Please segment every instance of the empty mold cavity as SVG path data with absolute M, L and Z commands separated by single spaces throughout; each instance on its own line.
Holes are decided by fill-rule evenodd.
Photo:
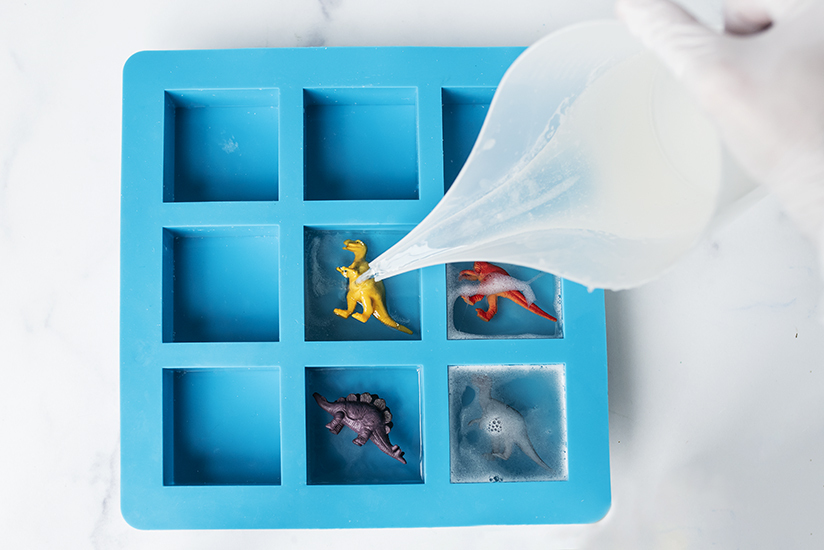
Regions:
M 536 481 L 559 481 L 568 479 L 565 372 L 563 365 L 494 365 L 490 366 L 450 366 L 448 370 L 450 425 L 450 459 L 451 481 L 455 483 Z
M 418 198 L 417 95 L 416 88 L 338 88 L 334 89 L 304 89 L 305 137 L 305 200 L 397 200 Z
M 421 310 L 420 305 L 421 287 L 420 272 L 416 270 L 381 281 L 385 287 L 385 304 L 390 315 L 395 321 L 411 330 L 411 335 L 385 325 L 372 316 L 364 323 L 351 316 L 345 319 L 333 313 L 336 308 L 347 310 L 348 280 L 335 268 L 352 265 L 354 253 L 343 248 L 345 240 L 361 240 L 367 247 L 366 261 L 372 260 L 402 238 L 412 227 L 398 226 L 391 228 L 374 226 L 370 228 L 353 226 L 349 227 L 304 227 L 305 286 L 305 340 L 310 341 L 330 341 L 421 340 Z M 362 307 L 358 304 L 355 309 L 356 314 L 362 312 Z
M 186 202 L 209 201 L 272 201 L 278 199 L 278 91 L 274 89 L 232 89 L 228 90 L 194 90 L 166 92 L 164 171 L 164 201 Z
M 461 297 L 461 293 L 473 288 L 479 282 L 459 279 L 462 270 L 473 271 L 474 264 L 470 262 L 447 264 L 446 274 L 447 302 L 447 338 L 452 340 L 461 339 L 552 338 L 563 338 L 562 321 L 562 289 L 561 278 L 529 268 L 508 264 L 494 264 L 504 269 L 508 275 L 520 282 L 527 284 L 534 294 L 534 305 L 558 320 L 553 321 L 530 311 L 512 300 L 501 296 L 497 297 L 497 313 L 487 321 L 479 316 L 477 310 L 489 311 L 489 298 L 485 297 L 474 304 L 469 304 Z
M 266 342 L 277 341 L 279 336 L 278 288 L 278 228 L 274 226 L 255 226 L 251 227 L 208 227 L 164 229 L 163 234 L 163 342 Z
M 307 483 L 311 485 L 322 484 L 392 484 L 423 483 L 420 387 L 420 368 L 416 366 L 370 367 L 310 367 L 306 369 Z M 333 418 L 331 414 L 321 408 L 313 397 L 313 393 L 318 393 L 330 402 L 350 394 L 370 393 L 384 400 L 392 415 L 392 426 L 388 436 L 391 444 L 399 446 L 406 464 L 382 452 L 371 440 L 360 446 L 353 443 L 357 433 L 344 426 L 338 434 L 333 434 L 326 426 Z
M 456 88 L 443 88 L 442 93 L 443 128 L 444 178 L 444 191 L 448 190 L 456 178 L 467 159 L 472 149 L 481 129 L 496 89 L 492 87 L 458 87 Z
M 163 373 L 163 436 L 164 485 L 279 485 L 281 481 L 280 423 L 280 391 L 279 370 L 275 368 L 210 368 L 206 369 L 166 369 Z

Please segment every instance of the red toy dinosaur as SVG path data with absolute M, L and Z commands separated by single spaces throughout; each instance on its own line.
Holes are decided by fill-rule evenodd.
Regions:
M 478 294 L 467 296 L 461 296 L 467 304 L 472 305 L 486 297 L 488 302 L 488 308 L 485 312 L 482 308 L 476 308 L 477 316 L 488 322 L 498 311 L 497 301 L 498 297 L 508 298 L 517 304 L 542 317 L 557 322 L 555 317 L 547 313 L 533 303 L 529 303 L 523 293 L 518 290 L 507 290 L 502 292 L 486 294 Z M 459 275 L 459 280 L 482 281 L 492 278 L 505 278 L 517 281 L 509 276 L 506 270 L 491 263 L 476 261 L 473 266 L 473 270 L 462 270 Z

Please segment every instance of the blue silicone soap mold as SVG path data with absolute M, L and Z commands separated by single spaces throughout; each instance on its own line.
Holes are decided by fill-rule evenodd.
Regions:
M 502 299 L 497 317 L 485 324 L 468 305 L 447 290 L 458 272 L 473 265 L 434 266 L 385 280 L 390 313 L 413 332 L 409 336 L 371 319 L 365 324 L 333 315 L 332 308 L 345 306 L 346 283 L 334 268 L 352 262 L 352 253 L 342 249 L 344 239 L 363 239 L 372 259 L 401 238 L 431 210 L 453 182 L 472 147 L 500 79 L 522 48 L 314 48 L 138 53 L 129 60 L 124 71 L 122 199 L 121 333 L 122 513 L 138 528 L 303 528 L 396 527 L 591 522 L 600 519 L 610 507 L 604 294 L 546 275 L 533 281 L 537 304 L 559 319 L 555 324 Z M 332 418 L 313 401 L 315 391 L 331 400 L 363 391 L 381 396 L 393 413 L 390 439 L 405 452 L 406 465 L 384 454 L 370 442 L 358 448 L 348 427 L 336 436 L 324 427 Z M 544 469 L 516 447 L 507 461 L 489 455 L 491 436 L 469 421 L 484 414 L 476 381 L 487 374 L 495 381 L 490 396 L 520 412 Z M 504 265 L 518 279 L 533 279 L 536 272 Z

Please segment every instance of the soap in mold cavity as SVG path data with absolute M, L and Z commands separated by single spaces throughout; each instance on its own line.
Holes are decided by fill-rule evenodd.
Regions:
M 451 481 L 455 483 L 550 481 L 567 480 L 567 463 L 566 404 L 565 371 L 563 365 L 480 365 L 476 366 L 450 366 L 448 370 L 450 423 L 450 459 Z
M 558 277 L 532 269 L 508 264 L 490 264 L 486 262 L 463 262 L 447 265 L 446 272 L 447 304 L 447 338 L 451 340 L 466 339 L 563 338 L 562 280 Z M 488 293 L 506 292 L 512 290 L 522 292 L 523 302 L 514 294 L 511 299 L 493 298 L 494 308 Z
M 382 282 L 385 287 L 386 305 L 390 316 L 400 325 L 409 329 L 411 334 L 390 328 L 374 319 L 367 318 L 367 322 L 346 319 L 334 313 L 335 309 L 347 310 L 348 281 L 337 268 L 353 266 L 353 252 L 345 247 L 345 241 L 352 243 L 359 240 L 368 245 L 368 256 L 377 255 L 399 240 L 408 230 L 408 226 L 391 226 L 378 228 L 356 226 L 310 227 L 304 229 L 304 295 L 305 341 L 354 341 L 419 340 L 421 332 L 421 287 L 420 272 L 416 270 Z

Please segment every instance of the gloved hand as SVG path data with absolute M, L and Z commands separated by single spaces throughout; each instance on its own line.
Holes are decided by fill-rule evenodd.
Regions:
M 714 120 L 731 154 L 755 180 L 769 187 L 801 230 L 817 245 L 824 261 L 824 2 L 817 0 L 730 0 L 725 5 L 725 33 L 718 33 L 706 28 L 680 7 L 666 0 L 617 0 L 616 13 L 634 34 L 662 60 L 694 95 L 705 111 Z

